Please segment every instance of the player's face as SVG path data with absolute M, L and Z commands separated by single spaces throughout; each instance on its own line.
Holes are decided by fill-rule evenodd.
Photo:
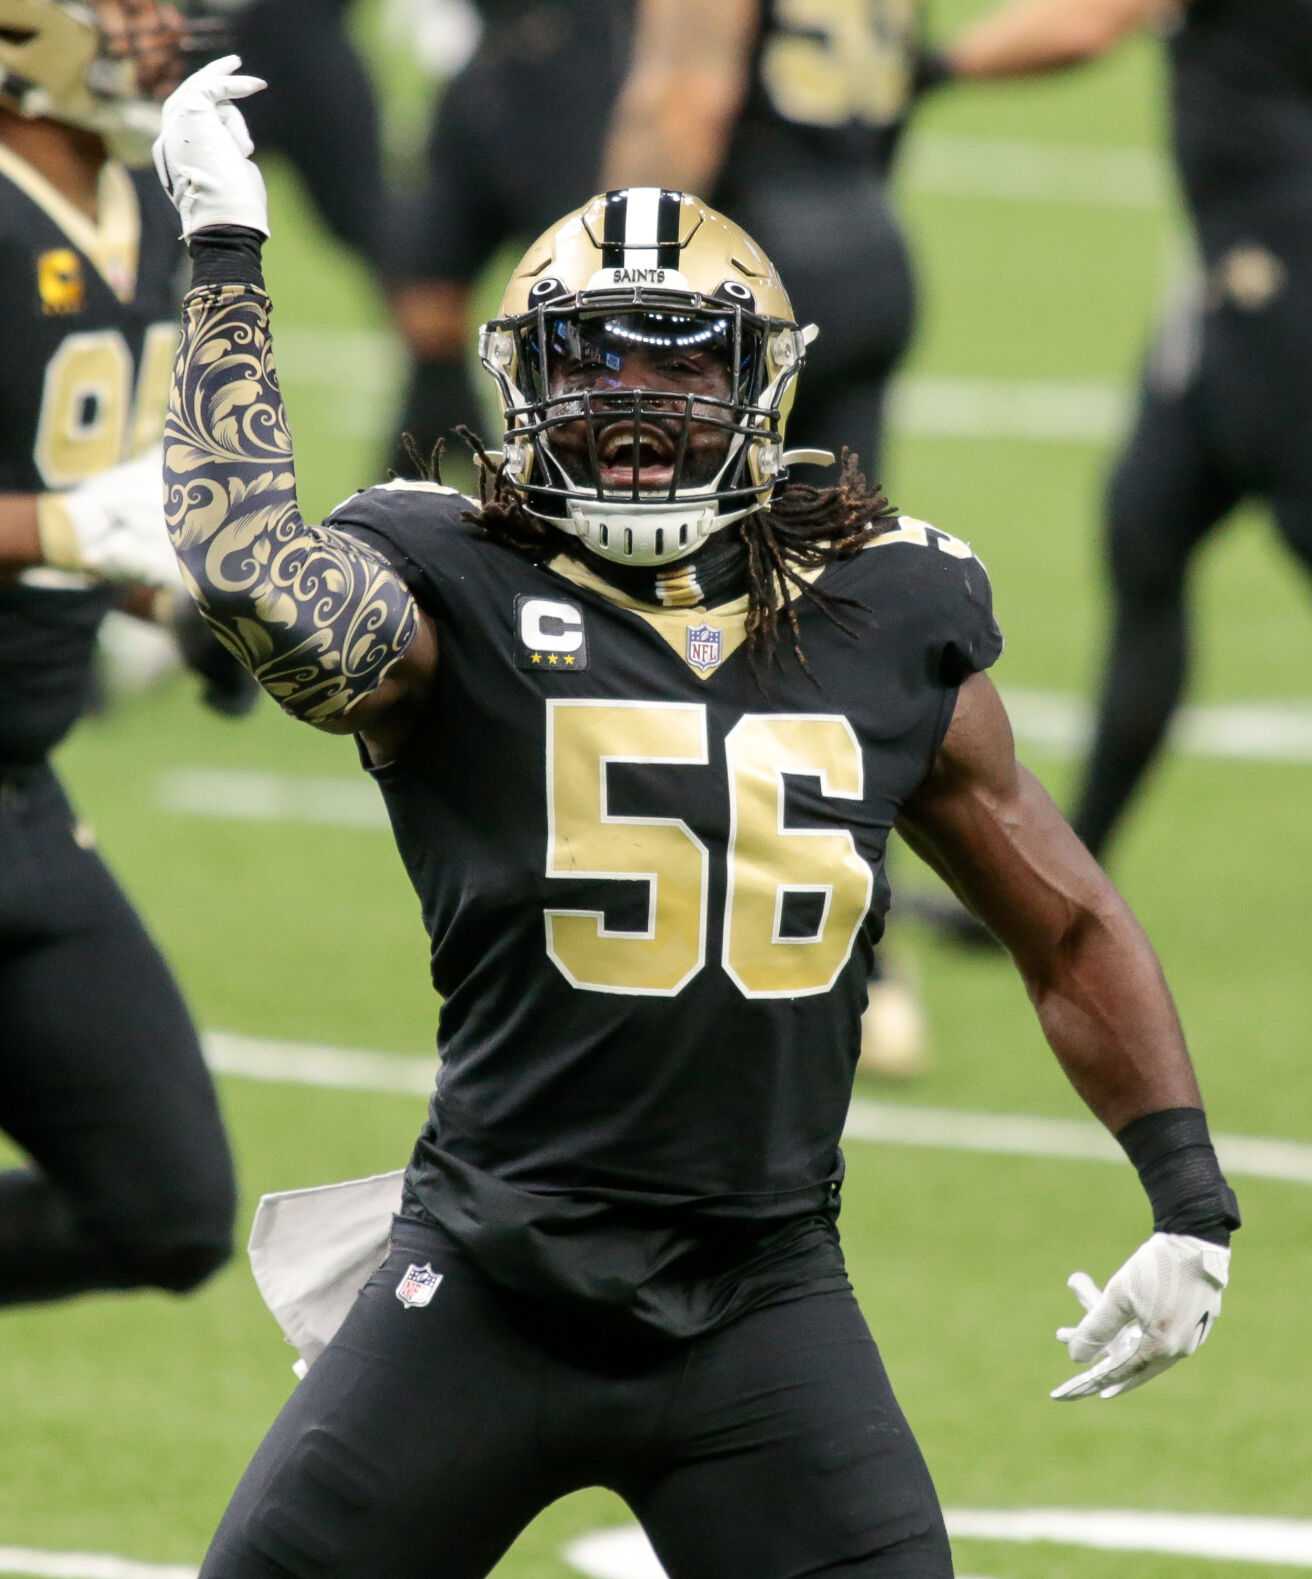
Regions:
M 93 0 L 93 9 L 104 40 L 103 53 L 110 60 L 135 60 L 136 89 L 142 99 L 163 100 L 180 82 L 185 70 L 182 52 L 184 25 L 177 9 L 156 0 Z
M 709 483 L 722 467 L 732 436 L 725 402 L 732 400 L 732 320 L 636 311 L 580 320 L 559 320 L 553 326 L 548 355 L 548 395 L 554 400 L 574 395 L 588 395 L 587 410 L 576 420 L 552 426 L 550 448 L 575 481 L 590 482 L 594 474 L 607 492 L 667 493 L 673 485 L 683 489 Z

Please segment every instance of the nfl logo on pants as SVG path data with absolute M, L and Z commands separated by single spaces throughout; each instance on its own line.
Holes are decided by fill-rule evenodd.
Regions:
M 720 662 L 722 647 L 722 634 L 720 630 L 705 624 L 687 628 L 686 660 L 697 669 L 708 670 L 715 667 Z
M 442 1275 L 434 1272 L 430 1264 L 426 1263 L 422 1266 L 411 1264 L 395 1289 L 396 1297 L 408 1308 L 420 1308 L 428 1305 L 442 1280 Z

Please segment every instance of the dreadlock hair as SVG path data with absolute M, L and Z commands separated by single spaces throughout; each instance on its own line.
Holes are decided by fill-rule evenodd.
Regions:
M 839 611 L 860 606 L 855 600 L 827 592 L 807 579 L 802 572 L 852 558 L 895 523 L 898 514 L 878 488 L 871 486 L 859 468 L 857 456 L 844 447 L 837 482 L 823 488 L 791 481 L 775 492 L 770 504 L 724 529 L 736 533 L 747 550 L 749 586 L 745 638 L 751 668 L 761 682 L 771 661 L 777 661 L 781 623 L 787 622 L 793 654 L 808 677 L 814 679 L 803 650 L 796 600 L 803 597 L 847 634 L 853 633 Z M 576 540 L 529 511 L 476 435 L 465 427 L 456 429 L 479 461 L 480 510 L 469 516 L 496 541 L 542 563 L 576 546 Z

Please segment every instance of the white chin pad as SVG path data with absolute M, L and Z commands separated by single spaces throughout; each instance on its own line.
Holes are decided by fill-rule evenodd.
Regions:
M 591 500 L 569 502 L 569 521 L 560 523 L 596 554 L 623 564 L 654 565 L 676 560 L 690 554 L 714 531 L 733 518 L 717 514 L 712 505 L 690 507 L 617 504 Z

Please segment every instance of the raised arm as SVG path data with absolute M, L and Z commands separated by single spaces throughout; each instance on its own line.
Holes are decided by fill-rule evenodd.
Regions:
M 1016 763 L 1011 730 L 999 697 L 987 675 L 975 674 L 962 685 L 950 728 L 931 775 L 903 812 L 898 829 L 1010 949 L 1050 1044 L 1075 1088 L 1096 1115 L 1114 1132 L 1138 1170 L 1152 1204 L 1155 1234 L 1100 1293 L 1079 1273 L 1071 1283 L 1090 1311 L 1078 1328 L 1063 1329 L 1075 1361 L 1105 1358 L 1055 1392 L 1056 1397 L 1109 1396 L 1140 1383 L 1199 1346 L 1217 1312 L 1228 1263 L 1229 1233 L 1239 1222 L 1236 1204 L 1216 1162 L 1176 1010 L 1153 949 L 1133 915 L 1032 774 Z
M 155 160 L 181 216 L 194 259 L 193 287 L 186 298 L 164 443 L 165 506 L 169 532 L 189 590 L 215 633 L 288 713 L 333 733 L 362 732 L 382 754 L 397 745 L 436 672 L 437 650 L 433 627 L 389 563 L 347 535 L 303 521 L 297 505 L 291 440 L 275 371 L 269 301 L 259 269 L 259 246 L 268 231 L 263 189 L 243 123 L 231 100 L 263 86 L 256 78 L 233 77 L 237 57 L 227 57 L 192 75 L 167 103 Z
M 607 190 L 630 186 L 659 186 L 709 195 L 718 179 L 735 120 L 747 88 L 751 53 L 762 0 L 640 0 L 631 68 L 617 101 L 603 157 L 602 186 Z
M 1108 52 L 1134 30 L 1153 21 L 1166 9 L 1165 0 L 1012 0 L 963 29 L 952 41 L 945 54 L 951 76 L 974 79 L 1002 78 L 1045 72 L 1086 62 Z

